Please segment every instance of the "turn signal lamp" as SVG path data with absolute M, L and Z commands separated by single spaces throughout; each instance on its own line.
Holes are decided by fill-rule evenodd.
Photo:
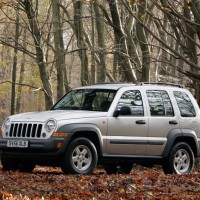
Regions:
M 52 137 L 67 137 L 68 135 L 68 133 L 66 132 L 54 132 L 52 135 Z

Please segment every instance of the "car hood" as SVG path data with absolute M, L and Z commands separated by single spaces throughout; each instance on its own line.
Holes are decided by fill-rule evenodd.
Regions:
M 84 111 L 72 110 L 68 111 L 64 110 L 52 110 L 52 111 L 34 112 L 23 113 L 14 115 L 9 117 L 12 122 L 21 122 L 19 121 L 28 122 L 44 122 L 48 120 L 49 119 L 54 119 L 58 121 L 61 120 L 78 119 L 87 118 L 106 117 L 106 112 L 88 111 Z

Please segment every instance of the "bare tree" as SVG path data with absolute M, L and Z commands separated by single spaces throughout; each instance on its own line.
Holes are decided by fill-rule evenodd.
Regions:
M 87 45 L 86 47 L 86 45 L 84 36 L 83 21 L 83 3 L 81 0 L 75 1 L 77 0 L 73 0 L 74 10 L 74 28 L 77 40 L 77 45 L 80 50 L 79 53 L 78 51 L 80 57 L 81 63 L 81 81 L 82 85 L 88 85 L 90 82 L 88 66 Z
M 200 66 L 199 68 L 200 11 L 200 3 L 196 0 L 168 0 L 150 1 L 144 0 L 140 1 L 132 0 L 98 0 L 94 1 L 74 0 L 65 1 L 57 0 L 32 1 L 33 0 L 19 0 L 7 3 L 0 3 L 0 19 L 2 28 L 0 32 L 0 49 L 2 53 L 1 60 L 5 63 L 5 49 L 13 49 L 17 56 L 13 59 L 12 67 L 7 66 L 1 70 L 4 75 L 7 69 L 7 81 L 13 85 L 13 92 L 17 90 L 14 87 L 17 84 L 25 84 L 20 76 L 10 82 L 11 69 L 13 73 L 13 78 L 16 77 L 15 72 L 23 72 L 23 57 L 26 55 L 28 61 L 38 64 L 39 74 L 38 84 L 42 84 L 41 89 L 45 93 L 46 108 L 50 108 L 53 103 L 53 96 L 59 98 L 68 90 L 70 86 L 77 85 L 77 81 L 73 78 L 74 74 L 80 77 L 78 84 L 85 85 L 97 82 L 103 82 L 108 80 L 112 82 L 118 81 L 135 83 L 141 81 L 164 81 L 180 83 L 184 84 L 190 82 L 190 86 L 195 90 L 195 95 L 200 104 L 199 74 Z M 14 28 L 17 23 L 16 19 L 5 10 L 6 6 L 14 10 L 19 7 L 19 30 L 26 30 L 27 40 L 21 34 L 18 38 Z M 19 63 L 21 63 L 21 69 L 19 69 Z M 8 59 L 14 55 L 10 54 Z M 75 59 L 78 54 L 79 59 Z M 16 98 L 12 96 L 12 101 Z M 17 106 L 20 100 L 18 98 Z M 20 93 L 20 87 L 18 89 Z
M 19 76 L 19 83 L 17 91 L 16 106 L 16 113 L 20 113 L 20 105 L 22 93 L 22 88 L 21 84 L 22 84 L 24 79 L 25 65 L 26 59 L 26 55 L 27 54 L 23 53 L 22 58 Z M 26 49 L 27 41 L 27 29 L 24 29 L 23 32 L 23 48 Z
M 100 9 L 96 3 L 94 3 L 94 7 L 96 22 L 97 37 L 98 43 L 98 53 L 100 61 L 100 66 L 98 68 L 97 78 L 97 82 L 105 82 L 106 74 L 106 64 L 105 47 L 105 30 L 104 18 L 103 14 Z
M 43 85 L 45 95 L 46 109 L 50 108 L 53 104 L 53 95 L 49 78 L 48 70 L 47 69 L 47 65 L 44 58 L 44 52 L 42 46 L 42 37 L 40 28 L 36 18 L 37 15 L 35 9 L 34 11 L 33 6 L 30 0 L 25 0 L 23 1 L 19 0 L 19 2 L 22 6 L 27 16 L 30 27 L 30 31 L 32 35 L 35 45 L 36 56 L 37 62 L 39 69 L 40 75 Z
M 16 109 L 15 108 L 16 93 L 15 86 L 17 70 L 17 60 L 18 48 L 17 50 L 18 43 L 20 32 L 19 27 L 20 29 L 19 24 L 19 13 L 18 13 L 19 11 L 17 7 L 16 12 L 16 20 L 15 37 L 15 42 L 14 47 L 15 45 L 14 52 L 13 64 L 12 73 L 12 84 L 11 101 L 11 115 L 15 114 Z
M 65 85 L 69 86 L 68 85 L 68 81 L 65 75 L 65 52 L 63 38 L 62 24 L 61 17 L 60 8 L 59 3 L 60 5 L 60 0 L 52 0 L 53 25 L 54 29 L 53 31 L 54 35 L 55 56 L 55 60 L 57 72 L 57 98 L 59 99 L 63 96 L 66 91 L 65 89 Z
M 122 22 L 120 16 L 118 5 L 118 0 L 109 0 L 109 3 L 112 20 L 115 37 L 117 44 L 115 44 L 119 47 L 117 49 L 118 55 L 121 60 L 122 73 L 124 73 L 126 81 L 129 82 L 137 82 L 137 79 L 135 71 L 131 63 L 130 57 L 128 52 L 127 39 L 126 35 L 122 26 Z

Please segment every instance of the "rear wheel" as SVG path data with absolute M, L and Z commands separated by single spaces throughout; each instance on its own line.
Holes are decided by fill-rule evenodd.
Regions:
M 133 164 L 131 163 L 126 163 L 128 164 L 122 163 L 124 164 L 117 165 L 113 164 L 115 165 L 106 165 L 104 168 L 107 174 L 129 174 L 131 171 L 133 167 Z
M 98 158 L 96 149 L 94 145 L 91 141 L 86 138 L 77 138 L 71 142 L 64 157 L 61 167 L 63 172 L 65 173 L 80 174 L 91 174 L 96 166 Z
M 180 174 L 187 174 L 192 172 L 194 165 L 194 156 L 193 152 L 191 148 L 187 143 L 181 142 L 179 143 L 177 143 L 172 149 L 170 153 L 168 158 L 164 161 L 163 166 L 163 171 L 167 174 L 171 173 Z
M 3 167 L 3 170 L 7 171 L 11 170 L 14 171 L 18 170 L 19 165 L 19 161 L 18 159 L 10 158 L 4 155 L 2 155 L 1 158 L 1 163 Z

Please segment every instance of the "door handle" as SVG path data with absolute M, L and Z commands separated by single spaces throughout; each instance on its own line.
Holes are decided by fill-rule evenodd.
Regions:
M 171 120 L 173 121 L 169 121 L 169 124 L 175 125 L 179 123 L 175 120 Z
M 136 124 L 146 124 L 145 120 L 138 120 L 137 119 Z

